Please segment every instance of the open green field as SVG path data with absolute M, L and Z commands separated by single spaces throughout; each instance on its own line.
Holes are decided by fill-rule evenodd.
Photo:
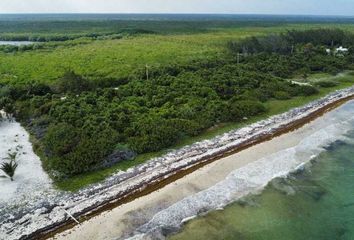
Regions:
M 148 64 L 152 68 L 173 62 L 180 63 L 187 63 L 192 60 L 204 59 L 216 56 L 222 51 L 223 44 L 222 43 L 230 39 L 249 36 L 253 33 L 249 31 L 238 30 L 233 32 L 226 31 L 216 34 L 172 35 L 174 36 L 145 35 L 130 37 L 126 37 L 120 40 L 111 40 L 93 41 L 89 43 L 72 47 L 58 47 L 52 50 L 45 50 L 22 52 L 12 54 L 0 53 L 0 72 L 2 81 L 9 81 L 24 82 L 29 80 L 33 80 L 43 82 L 51 82 L 61 77 L 66 70 L 71 69 L 79 74 L 93 78 L 123 78 L 128 76 L 131 72 Z M 254 32 L 259 34 L 259 29 Z
M 24 83 L 29 81 L 33 81 L 45 83 L 51 83 L 61 77 L 66 71 L 71 70 L 90 79 L 116 79 L 127 78 L 132 72 L 143 68 L 148 64 L 151 69 L 158 68 L 165 65 L 174 63 L 183 64 L 187 64 L 192 61 L 205 60 L 219 57 L 224 54 L 226 42 L 252 36 L 274 33 L 284 32 L 291 29 L 305 29 L 323 27 L 339 27 L 347 30 L 354 31 L 354 26 L 349 24 L 344 24 L 340 25 L 336 24 L 312 24 L 307 25 L 303 24 L 288 24 L 288 25 L 265 27 L 249 27 L 221 28 L 209 29 L 200 34 L 197 28 L 195 33 L 179 33 L 173 32 L 170 34 L 142 34 L 126 36 L 121 39 L 111 40 L 104 40 L 78 39 L 66 42 L 40 43 L 51 47 L 39 50 L 23 51 L 12 53 L 8 53 L 0 52 L 0 82 Z
M 8 81 L 25 82 L 29 80 L 44 82 L 52 82 L 59 78 L 69 69 L 73 70 L 77 73 L 88 77 L 92 79 L 99 78 L 122 78 L 126 77 L 133 71 L 137 69 L 142 68 L 147 64 L 152 68 L 157 68 L 163 65 L 174 63 L 187 63 L 194 60 L 206 59 L 216 57 L 224 51 L 224 46 L 227 41 L 251 36 L 255 35 L 281 31 L 281 28 L 248 28 L 244 29 L 231 29 L 218 30 L 207 33 L 162 35 L 152 35 L 150 34 L 128 37 L 118 40 L 109 40 L 91 41 L 87 44 L 82 44 L 71 47 L 61 47 L 59 42 L 58 47 L 54 49 L 12 53 L 0 53 L 0 77 L 1 81 Z

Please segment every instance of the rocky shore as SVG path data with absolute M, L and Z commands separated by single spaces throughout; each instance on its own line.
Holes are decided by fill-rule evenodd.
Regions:
M 171 152 L 161 157 L 152 160 L 123 172 L 118 172 L 103 182 L 86 188 L 76 193 L 57 192 L 36 200 L 30 204 L 7 203 L 0 206 L 0 239 L 38 239 L 47 233 L 74 223 L 68 214 L 69 213 L 81 221 L 86 216 L 109 209 L 137 196 L 143 192 L 147 193 L 156 189 L 173 180 L 177 176 L 182 176 L 205 164 L 226 156 L 295 128 L 316 117 L 320 114 L 342 102 L 354 97 L 354 88 L 348 88 L 331 94 L 307 105 L 253 124 L 247 127 L 229 132 L 211 139 L 193 144 Z

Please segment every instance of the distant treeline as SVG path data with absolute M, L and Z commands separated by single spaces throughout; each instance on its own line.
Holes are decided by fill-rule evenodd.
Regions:
M 286 100 L 298 96 L 308 96 L 318 93 L 317 87 L 330 87 L 330 85 L 304 86 L 293 84 L 285 79 L 295 75 L 319 72 L 337 73 L 353 66 L 353 57 L 351 53 L 342 57 L 328 55 L 320 49 L 332 42 L 325 37 L 321 41 L 311 35 L 328 35 L 328 29 L 304 32 L 290 32 L 286 35 L 252 38 L 229 44 L 229 55 L 212 60 L 195 61 L 185 65 L 177 64 L 150 70 L 148 78 L 144 68 L 133 72 L 129 78 L 121 79 L 104 79 L 92 82 L 70 70 L 52 86 L 33 82 L 22 85 L 4 85 L 0 87 L 0 107 L 15 114 L 27 127 L 37 140 L 35 146 L 44 158 L 45 167 L 55 173 L 56 177 L 68 177 L 105 166 L 108 159 L 128 151 L 139 153 L 152 152 L 171 147 L 183 139 L 200 134 L 211 127 L 224 122 L 240 122 L 247 118 L 267 112 L 264 103 L 272 99 Z M 269 39 L 286 39 L 292 35 L 294 40 L 285 40 L 288 45 L 281 48 L 290 50 L 285 54 Z M 249 54 L 239 59 L 235 54 L 246 47 Z M 313 42 L 313 48 L 307 48 L 311 39 L 321 42 Z M 335 44 L 342 44 L 343 39 L 336 40 Z M 296 42 L 296 49 L 291 48 Z M 271 51 L 269 45 L 275 46 Z
M 278 34 L 256 37 L 252 37 L 239 41 L 232 41 L 228 43 L 228 48 L 233 55 L 240 53 L 245 54 L 253 54 L 265 52 L 268 53 L 291 54 L 300 47 L 306 47 L 311 48 L 311 44 L 318 47 L 336 47 L 343 46 L 350 47 L 354 46 L 354 34 L 340 29 L 313 29 L 304 31 L 296 30 L 292 30 L 282 34 Z
M 118 32 L 105 32 L 97 33 L 61 34 L 56 33 L 52 34 L 42 34 L 36 33 L 26 34 L 6 33 L 0 34 L 0 41 L 22 41 L 41 42 L 64 41 L 72 40 L 80 38 L 89 38 L 96 39 L 109 38 L 113 38 L 119 36 L 139 34 L 146 34 L 150 33 L 151 34 L 155 32 L 147 30 L 141 29 L 122 29 Z
M 33 42 L 33 44 L 23 45 L 18 46 L 14 45 L 0 45 L 0 50 L 6 53 L 10 53 L 20 51 L 26 51 L 42 49 L 54 48 L 58 46 L 71 46 L 88 43 L 91 40 L 108 40 L 121 39 L 124 37 L 133 35 L 138 34 L 150 34 L 154 33 L 145 30 L 137 29 L 125 29 L 118 33 L 94 33 L 84 34 L 64 35 L 60 35 L 56 34 L 52 35 L 20 35 L 14 34 L 0 35 L 0 41 L 28 41 Z M 55 42 L 62 42 L 59 44 Z
M 189 18 L 182 15 L 176 18 L 170 19 L 168 16 L 159 18 L 154 17 L 150 18 L 146 14 L 144 18 L 139 17 L 128 19 L 111 19 L 107 18 L 99 19 L 78 18 L 72 19 L 68 18 L 52 19 L 49 18 L 45 19 L 36 18 L 28 19 L 25 17 L 14 20 L 0 17 L 0 31 L 1 35 L 9 35 L 11 34 L 20 36 L 35 37 L 58 35 L 64 36 L 67 35 L 71 36 L 80 35 L 84 35 L 92 33 L 100 34 L 105 33 L 119 33 L 127 31 L 133 31 L 142 32 L 140 31 L 154 32 L 160 34 L 187 33 L 205 32 L 211 29 L 220 28 L 228 28 L 258 26 L 262 27 L 283 25 L 282 21 L 273 20 L 265 21 L 258 21 L 258 19 L 251 21 L 229 18 L 228 17 L 216 18 L 206 16 L 204 17 Z
M 156 15 L 136 15 L 132 14 L 120 15 L 109 14 L 111 15 L 66 14 L 60 15 L 0 15 L 0 40 L 5 41 L 32 41 L 37 42 L 60 41 L 66 41 L 84 37 L 94 38 L 114 34 L 127 34 L 148 33 L 165 34 L 188 33 L 198 33 L 205 32 L 217 29 L 253 27 L 267 27 L 282 26 L 291 23 L 326 23 L 330 24 L 337 23 L 354 23 L 354 18 L 335 18 L 283 16 L 241 15 L 190 15 L 184 14 L 168 15 L 164 14 Z

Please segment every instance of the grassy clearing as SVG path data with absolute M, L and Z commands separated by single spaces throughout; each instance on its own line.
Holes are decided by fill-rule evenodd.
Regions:
M 261 115 L 240 123 L 226 123 L 213 128 L 196 137 L 185 139 L 174 147 L 179 148 L 202 140 L 209 139 L 234 129 L 237 129 L 269 117 L 278 114 L 283 113 L 293 108 L 305 105 L 310 102 L 323 97 L 333 91 L 349 87 L 354 84 L 354 76 L 349 72 L 338 77 L 332 76 L 335 80 L 339 82 L 338 86 L 330 88 L 321 88 L 319 93 L 316 95 L 308 97 L 297 97 L 287 100 L 272 100 L 267 102 L 266 106 L 269 111 L 265 114 Z M 140 155 L 132 161 L 126 161 L 118 164 L 110 168 L 90 173 L 82 174 L 66 180 L 60 181 L 55 183 L 58 188 L 67 191 L 76 191 L 83 187 L 103 180 L 114 173 L 120 170 L 125 170 L 129 168 L 145 162 L 150 159 L 165 154 L 172 149 L 167 149 L 158 152 Z M 311 79 L 315 79 L 313 75 Z M 331 78 L 327 79 L 331 81 Z
M 305 29 L 319 27 L 339 27 L 347 30 L 354 31 L 354 26 L 345 24 L 341 25 L 315 25 L 292 24 L 283 26 L 267 27 L 220 28 L 210 30 L 204 33 L 175 34 L 157 35 L 147 34 L 124 38 L 120 40 L 108 40 L 90 41 L 83 44 L 69 47 L 62 43 L 58 43 L 56 48 L 44 50 L 37 50 L 13 53 L 0 53 L 0 82 L 9 82 L 24 83 L 30 81 L 36 81 L 48 83 L 52 82 L 61 77 L 69 69 L 73 70 L 79 74 L 93 79 L 106 78 L 122 78 L 126 77 L 133 71 L 138 68 L 143 68 L 147 63 L 152 68 L 172 63 L 187 63 L 193 60 L 213 58 L 223 54 L 224 46 L 227 41 L 256 35 L 282 32 L 288 29 Z
M 288 79 L 297 82 L 313 84 L 320 81 L 334 81 L 339 82 L 346 78 L 350 76 L 353 76 L 354 72 L 352 71 L 345 71 L 347 72 L 340 73 L 336 75 L 332 75 L 328 73 L 318 73 L 310 74 L 305 80 L 304 78 L 300 76 L 296 76 L 292 79 Z
M 258 29 L 254 31 L 247 30 L 219 31 L 216 33 L 199 34 L 161 35 L 144 35 L 133 37 L 129 37 L 119 40 L 109 40 L 93 41 L 89 44 L 73 46 L 74 47 L 59 47 L 49 50 L 42 50 L 13 53 L 12 54 L 0 53 L 0 82 L 8 81 L 25 82 L 32 80 L 43 82 L 51 82 L 61 77 L 67 69 L 72 69 L 79 74 L 86 76 L 92 79 L 99 78 L 121 78 L 126 77 L 133 71 L 138 68 L 142 68 L 148 63 L 152 68 L 171 63 L 187 63 L 194 60 L 211 58 L 223 53 L 224 44 L 227 40 L 245 37 L 261 32 Z

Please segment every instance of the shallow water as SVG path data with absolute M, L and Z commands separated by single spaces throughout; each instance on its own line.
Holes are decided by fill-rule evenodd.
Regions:
M 293 174 L 286 179 L 277 179 L 272 181 L 260 195 L 247 197 L 229 206 L 222 211 L 215 211 L 194 220 L 185 225 L 181 233 L 171 237 L 172 240 L 197 239 L 250 239 L 254 240 L 261 239 L 270 239 L 274 240 L 291 239 L 354 239 L 354 124 L 352 124 L 353 131 L 347 132 L 345 140 L 339 140 L 329 146 L 306 167 L 304 171 Z M 352 103 L 345 108 L 353 107 Z
M 15 46 L 28 45 L 33 44 L 33 42 L 27 41 L 0 41 L 0 45 L 11 45 Z
M 153 238 L 165 236 L 181 228 L 182 223 L 191 218 L 213 210 L 222 208 L 236 201 L 242 197 L 252 193 L 258 193 L 264 189 L 272 179 L 287 176 L 312 159 L 328 152 L 327 147 L 339 141 L 354 141 L 354 136 L 351 138 L 347 136 L 354 128 L 354 101 L 350 101 L 342 106 L 330 112 L 290 134 L 282 136 L 281 138 L 288 137 L 290 139 L 284 139 L 284 145 L 276 139 L 272 142 L 277 145 L 274 152 L 258 156 L 258 160 L 255 159 L 240 168 L 236 167 L 222 180 L 211 187 L 190 195 L 155 214 L 149 222 L 138 228 L 134 236 L 130 239 L 144 239 L 149 236 Z M 213 233 L 212 229 L 215 224 L 215 230 L 219 230 L 223 233 L 229 231 L 233 233 L 233 219 L 227 219 L 223 222 L 219 217 L 215 220 L 211 217 L 211 224 L 202 222 L 194 227 L 194 221 L 186 227 L 188 231 L 184 232 L 181 239 L 237 239 L 237 234 L 226 235 L 226 237 L 222 237 L 219 232 Z M 244 222 L 246 227 L 253 225 L 246 221 L 243 217 L 239 218 L 239 213 L 231 214 L 231 216 L 236 215 L 235 220 Z M 277 184 L 278 188 L 287 190 L 288 193 L 296 192 L 290 187 L 284 186 L 281 184 Z M 269 216 L 261 212 L 260 214 L 270 221 Z M 260 217 L 251 217 L 249 221 L 253 222 Z M 260 147 L 272 147 L 271 143 Z M 276 200 L 272 199 L 269 204 L 273 204 Z M 220 218 L 227 214 L 226 210 Z M 227 226 L 226 222 L 230 222 L 231 226 Z M 239 222 L 235 222 L 236 226 L 239 226 Z M 266 225 L 270 225 L 267 220 Z M 202 220 L 196 220 L 197 223 Z M 248 239 L 254 239 L 253 236 Z M 188 226 L 192 226 L 189 230 Z M 240 236 L 244 236 L 243 232 Z

